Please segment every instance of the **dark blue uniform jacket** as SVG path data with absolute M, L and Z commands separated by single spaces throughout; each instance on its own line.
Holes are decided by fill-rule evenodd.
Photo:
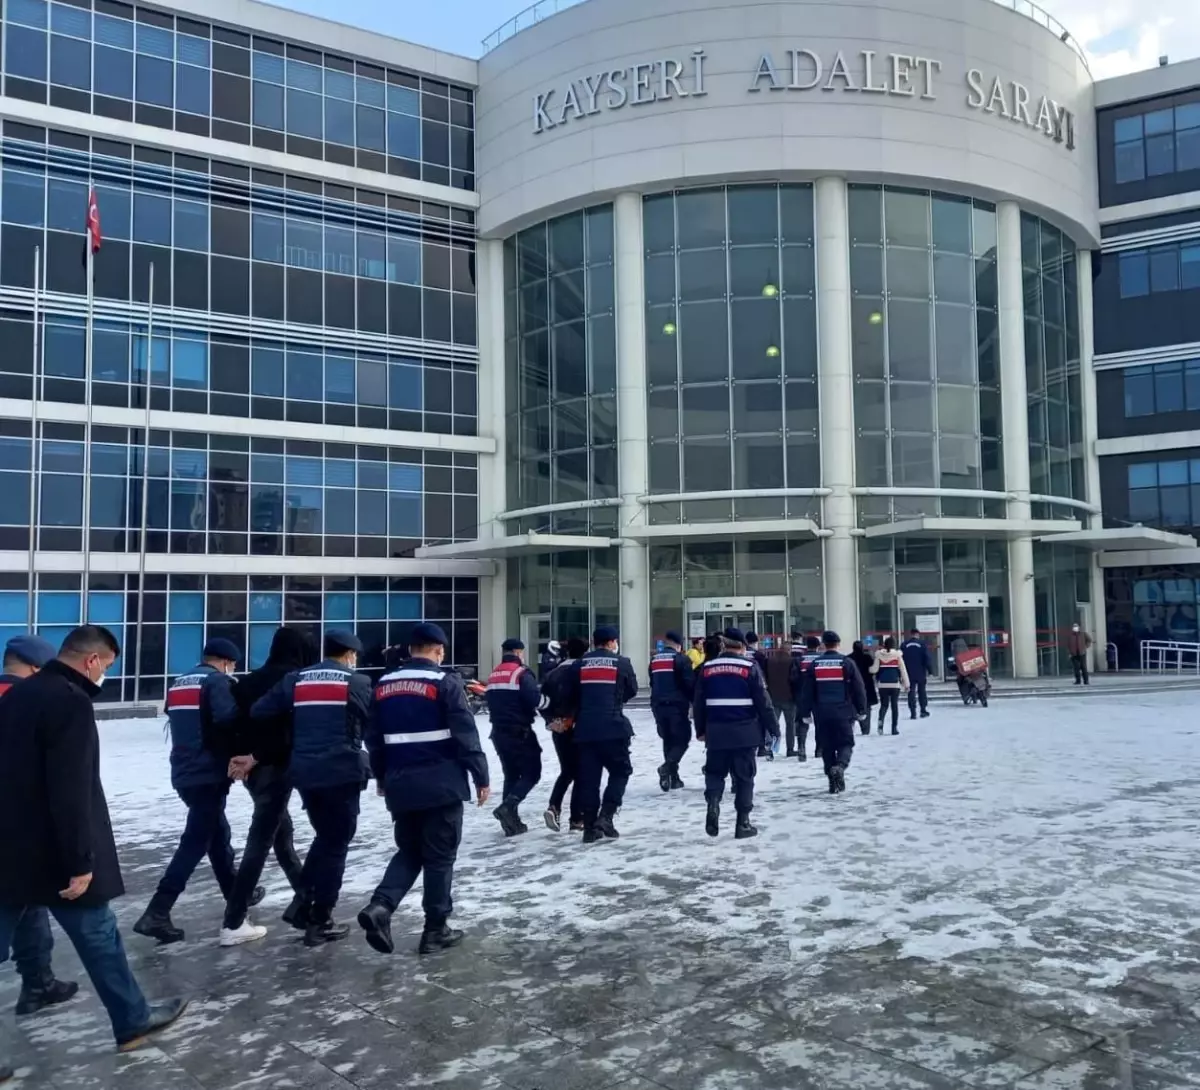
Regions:
M 488 678 L 486 700 L 492 725 L 492 736 L 519 738 L 530 735 L 541 697 L 539 686 L 533 674 L 516 655 L 506 654 Z
M 638 693 L 638 682 L 629 658 L 604 649 L 594 649 L 570 664 L 564 684 L 576 710 L 574 734 L 578 743 L 613 740 L 632 737 L 633 729 L 623 711 L 623 706 Z
M 813 660 L 805 674 L 800 703 L 801 715 L 813 714 L 818 725 L 823 723 L 850 722 L 867 713 L 868 709 L 864 683 L 857 668 L 851 660 L 837 651 L 824 651 Z
M 926 644 L 918 639 L 909 639 L 904 642 L 900 648 L 909 678 L 910 684 L 926 681 L 929 674 L 933 672 L 932 656 Z
M 695 681 L 695 671 L 689 658 L 684 653 L 667 650 L 653 655 L 650 664 L 650 699 L 652 709 L 680 708 L 685 710 L 691 706 Z
M 761 747 L 776 728 L 776 720 L 761 671 L 752 660 L 733 652 L 725 652 L 701 665 L 696 681 L 693 706 L 697 738 L 706 741 L 708 748 L 717 750 Z
M 170 762 L 172 787 L 178 791 L 197 787 L 220 786 L 228 781 L 227 769 L 230 755 L 217 746 L 215 738 L 217 725 L 236 726 L 240 714 L 234 695 L 234 680 L 207 663 L 200 663 L 188 673 L 177 677 L 168 690 L 165 703 L 172 743 Z

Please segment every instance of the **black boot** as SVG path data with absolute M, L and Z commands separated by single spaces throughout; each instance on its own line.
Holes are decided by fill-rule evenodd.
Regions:
M 599 825 L 599 816 L 590 816 L 584 816 L 583 823 L 583 833 L 582 842 L 585 844 L 591 844 L 605 840 L 604 834 Z
M 461 943 L 464 937 L 464 931 L 450 928 L 444 924 L 439 927 L 431 928 L 427 925 L 421 936 L 418 951 L 421 955 L 451 948 Z
M 613 818 L 614 814 L 612 812 L 602 811 L 597 821 L 596 826 L 606 839 L 617 839 L 620 835 L 613 823 Z
M 78 993 L 78 983 L 72 982 L 58 981 L 50 974 L 44 979 L 36 982 L 24 981 L 14 1013 L 19 1016 L 31 1015 L 49 1007 L 69 1001 Z
M 808 758 L 805 749 L 801 748 L 797 754 L 799 762 L 806 762 Z
M 670 788 L 674 790 L 682 789 L 686 786 L 679 776 L 677 770 L 673 770 L 671 774 Z
M 117 1047 L 119 1052 L 129 1052 L 140 1046 L 150 1035 L 171 1025 L 183 1014 L 188 1005 L 188 1000 L 183 998 L 173 998 L 149 1004 L 149 1017 L 143 1026 L 132 1032 L 117 1038 Z
M 831 784 L 834 788 L 836 793 L 840 793 L 845 791 L 845 782 L 844 769 L 839 765 L 835 765 L 831 771 Z
M 511 799 L 507 799 L 493 811 L 493 816 L 499 821 L 505 837 L 512 837 L 528 831 L 527 827 L 521 822 L 518 811 L 518 803 Z
M 11 1080 L 14 1076 L 14 1069 L 6 1063 L 0 1062 L 0 1084 Z
M 298 930 L 305 931 L 308 926 L 310 911 L 308 897 L 297 893 L 282 915 L 283 922 Z
M 264 898 L 266 893 L 265 888 L 261 886 L 256 886 L 253 891 L 248 902 L 249 907 L 257 906 Z
M 897 726 L 893 726 L 891 730 L 891 735 L 899 735 L 899 731 Z M 882 729 L 881 727 L 880 733 L 882 733 Z
M 338 941 L 348 936 L 350 929 L 347 925 L 338 924 L 332 921 L 332 910 L 313 907 L 309 915 L 309 922 L 304 935 L 304 944 L 309 947 L 319 947 L 332 942 Z
M 920 713 L 920 718 L 926 718 L 930 717 L 930 712 L 926 709 L 922 709 Z
M 176 927 L 171 920 L 170 911 L 174 901 L 173 897 L 156 892 L 142 915 L 133 927 L 135 933 L 155 939 L 162 945 L 169 944 L 184 940 L 185 935 L 183 929 Z
M 657 770 L 660 789 L 663 793 L 669 792 L 671 788 L 671 768 L 669 762 L 664 762 Z
M 708 836 L 716 838 L 719 834 L 719 823 L 720 805 L 718 801 L 708 801 L 705 829 Z
M 828 794 L 837 794 L 837 788 L 835 778 L 832 770 L 826 773 L 828 781 Z
M 357 921 L 366 934 L 366 942 L 376 951 L 385 954 L 392 954 L 395 949 L 391 933 L 390 923 L 392 912 L 387 905 L 377 900 L 373 901 L 358 914 Z
M 764 758 L 768 756 L 769 751 L 765 745 L 759 745 L 757 752 L 757 756 L 760 758 Z
M 751 838 L 757 836 L 758 831 L 756 827 L 751 824 L 748 812 L 738 812 L 735 830 L 735 839 L 742 839 Z
M 785 757 L 787 758 L 791 758 L 796 756 L 796 752 L 794 748 L 790 748 L 786 750 Z

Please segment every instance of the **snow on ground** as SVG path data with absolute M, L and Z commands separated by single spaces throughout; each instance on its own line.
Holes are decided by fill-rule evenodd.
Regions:
M 1147 964 L 1172 961 L 1174 945 L 1200 914 L 1200 892 L 1195 881 L 1196 830 L 1200 819 L 1200 742 L 1195 693 L 1164 693 L 1084 701 L 1065 698 L 997 701 L 987 710 L 939 704 L 927 720 L 901 720 L 901 735 L 859 738 L 845 796 L 829 797 L 819 762 L 759 761 L 754 841 L 732 839 L 733 800 L 727 792 L 720 839 L 704 836 L 703 748 L 693 743 L 681 770 L 687 789 L 662 795 L 654 771 L 662 757 L 648 710 L 634 711 L 633 776 L 617 823 L 622 839 L 584 848 L 577 835 L 547 831 L 540 816 L 558 765 L 546 736 L 543 779 L 523 809 L 530 833 L 506 842 L 488 808 L 468 810 L 455 885 L 457 920 L 464 926 L 549 939 L 564 919 L 587 934 L 635 929 L 648 919 L 702 942 L 732 933 L 769 939 L 782 969 L 814 968 L 835 953 L 889 944 L 898 957 L 913 957 L 965 972 L 1009 966 L 1012 986 L 1095 1014 L 1098 994 Z M 149 890 L 183 823 L 184 809 L 171 790 L 163 720 L 102 722 L 102 770 L 118 844 L 145 862 L 126 870 L 131 888 Z M 390 823 L 382 800 L 368 791 L 348 864 L 341 909 L 347 917 L 369 896 L 392 851 Z M 228 809 L 238 847 L 244 838 L 250 810 L 245 792 L 235 786 Z M 267 863 L 268 907 L 284 905 L 291 896 L 279 870 Z M 292 806 L 302 852 L 311 834 L 295 797 Z M 407 922 L 417 927 L 420 897 L 414 893 Z M 500 768 L 485 739 L 498 796 Z M 184 897 L 213 896 L 208 883 Z

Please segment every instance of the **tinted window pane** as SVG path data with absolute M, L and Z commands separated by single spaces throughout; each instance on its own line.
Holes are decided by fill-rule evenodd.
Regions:
M 1149 268 L 1147 251 L 1130 251 L 1119 255 L 1119 270 L 1120 294 L 1122 298 L 1128 298 L 1147 295 L 1150 291 Z
M 5 68 L 9 75 L 40 81 L 46 80 L 47 66 L 46 60 L 47 48 L 47 34 L 17 26 L 6 27 L 5 38 Z
M 176 108 L 185 111 L 199 115 L 207 115 L 210 111 L 210 71 L 206 69 L 184 65 L 179 65 L 176 71 Z
M 134 57 L 132 53 L 123 50 L 97 45 L 95 49 L 95 93 L 127 99 L 133 99 L 133 81 Z
M 84 90 L 91 90 L 91 42 L 52 34 L 50 53 L 50 78 L 52 83 Z

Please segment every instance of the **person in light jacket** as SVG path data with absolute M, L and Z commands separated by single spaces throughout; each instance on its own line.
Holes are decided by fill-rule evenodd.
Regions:
M 903 655 L 895 646 L 894 638 L 887 636 L 871 667 L 871 672 L 875 677 L 880 702 L 878 733 L 882 735 L 884 731 L 884 719 L 890 707 L 892 718 L 891 734 L 898 735 L 899 695 L 902 688 L 906 693 L 909 689 L 909 678 Z

